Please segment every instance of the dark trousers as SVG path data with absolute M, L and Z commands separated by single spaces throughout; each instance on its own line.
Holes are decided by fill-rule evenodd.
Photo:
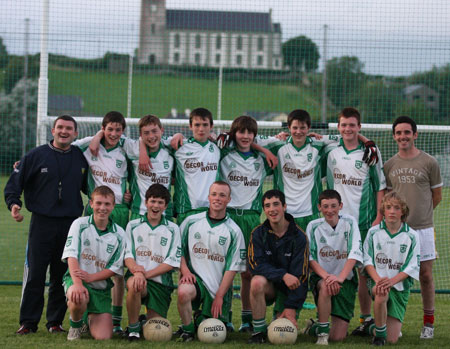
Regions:
M 66 217 L 58 218 L 39 215 L 33 213 L 31 218 L 26 257 L 23 280 L 21 305 L 20 310 L 20 324 L 36 330 L 42 314 L 44 303 L 44 292 L 47 268 L 50 266 L 49 275 L 50 273 L 47 311 L 46 315 L 47 321 L 47 328 L 56 325 L 62 324 L 67 308 L 64 291 L 62 283 L 62 278 L 67 270 L 67 263 L 62 262 L 61 259 L 70 226 L 76 217 Z

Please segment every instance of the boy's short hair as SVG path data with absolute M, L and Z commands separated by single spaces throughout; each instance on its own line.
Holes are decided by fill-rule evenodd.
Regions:
M 251 133 L 253 133 L 256 137 L 258 128 L 257 123 L 255 119 L 249 116 L 239 116 L 239 117 L 235 119 L 232 123 L 229 133 L 232 140 L 236 140 L 235 136 L 238 131 L 243 132 L 247 130 Z
M 270 199 L 274 197 L 279 199 L 282 205 L 284 206 L 286 202 L 284 193 L 279 190 L 275 189 L 272 189 L 265 192 L 262 198 L 262 203 L 264 207 L 264 202 L 266 199 Z
M 99 186 L 95 188 L 91 194 L 91 200 L 93 200 L 94 196 L 99 195 L 106 197 L 108 196 L 112 196 L 114 203 L 115 201 L 115 195 L 114 193 L 109 187 L 105 186 Z
M 293 121 L 296 120 L 299 122 L 303 122 L 307 124 L 308 128 L 312 127 L 311 126 L 311 119 L 310 114 L 306 111 L 301 109 L 297 109 L 290 112 L 287 119 L 288 127 L 290 127 Z
M 401 221 L 405 222 L 409 214 L 409 208 L 406 203 L 406 202 L 399 193 L 395 192 L 396 191 L 391 191 L 384 196 L 380 205 L 380 206 L 379 210 L 382 215 L 385 216 L 385 205 L 387 202 L 396 201 L 400 204 L 402 212 Z
M 398 116 L 400 117 L 396 118 L 393 124 L 392 129 L 394 135 L 395 133 L 395 128 L 398 124 L 403 123 L 407 123 L 411 125 L 412 130 L 414 134 L 417 132 L 417 126 L 416 122 L 413 119 L 408 116 Z
M 212 186 L 212 185 L 217 184 L 215 185 L 220 185 L 228 187 L 229 191 L 229 195 L 231 195 L 231 189 L 230 185 L 226 182 L 221 180 L 216 180 L 218 181 L 213 182 L 210 187 L 209 189 L 209 191 Z
M 152 124 L 157 126 L 161 129 L 163 128 L 160 120 L 157 116 L 151 115 L 146 115 L 140 119 L 138 123 L 139 131 L 140 132 L 143 127 L 147 126 Z
M 326 189 L 320 194 L 318 199 L 319 205 L 321 205 L 321 201 L 325 199 L 326 200 L 332 199 L 336 199 L 341 205 L 342 201 L 340 194 L 336 190 L 330 189 Z
M 106 114 L 105 115 L 102 121 L 102 127 L 104 128 L 106 127 L 108 123 L 118 123 L 122 125 L 122 129 L 125 130 L 126 126 L 126 122 L 124 116 L 119 112 L 115 111 L 111 111 Z
M 192 110 L 189 116 L 189 125 L 192 126 L 192 122 L 194 117 L 200 117 L 200 118 L 208 120 L 210 123 L 211 128 L 213 125 L 213 121 L 212 114 L 208 109 L 204 108 L 197 108 L 193 110 Z
M 361 121 L 361 117 L 359 111 L 355 108 L 350 107 L 346 107 L 339 113 L 338 120 L 338 124 L 339 124 L 342 117 L 346 118 L 355 117 L 357 120 L 358 121 L 358 125 L 360 125 Z
M 170 201 L 170 193 L 168 189 L 164 186 L 158 183 L 155 183 L 149 187 L 145 194 L 145 201 L 147 202 L 149 198 L 161 198 L 165 200 L 166 206 Z
M 58 120 L 70 121 L 74 123 L 74 130 L 77 131 L 77 123 L 73 117 L 69 115 L 65 114 L 65 115 L 58 116 L 55 120 L 53 124 L 53 127 L 54 129 Z

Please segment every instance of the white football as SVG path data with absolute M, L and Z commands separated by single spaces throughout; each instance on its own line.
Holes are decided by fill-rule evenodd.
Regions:
M 143 327 L 143 334 L 146 340 L 154 342 L 165 342 L 170 340 L 172 336 L 172 328 L 171 324 L 169 320 L 162 317 L 155 317 L 147 320 Z
M 199 326 L 197 332 L 197 336 L 200 341 L 204 343 L 223 343 L 226 338 L 227 332 L 225 324 L 221 321 L 217 319 L 213 318 L 209 318 L 202 321 Z
M 289 320 L 285 318 L 281 318 L 273 321 L 268 327 L 267 333 L 269 341 L 273 344 L 294 344 L 296 341 L 298 335 L 296 326 Z

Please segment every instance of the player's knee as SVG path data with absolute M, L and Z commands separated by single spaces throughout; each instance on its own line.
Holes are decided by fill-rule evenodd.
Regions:
M 178 286 L 178 302 L 181 303 L 186 303 L 190 302 L 195 294 L 195 287 L 193 291 L 192 289 L 192 285 L 190 285 L 182 284 Z
M 251 281 L 250 290 L 251 294 L 256 295 L 263 293 L 264 293 L 265 286 L 267 285 L 267 279 L 264 277 L 257 275 L 253 277 Z

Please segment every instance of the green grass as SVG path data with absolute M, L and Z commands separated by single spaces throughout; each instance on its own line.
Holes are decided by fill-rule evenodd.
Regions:
M 2 310 L 2 325 L 0 329 L 0 346 L 4 348 L 20 347 L 25 348 L 31 347 L 36 348 L 44 347 L 49 348 L 65 347 L 82 348 L 98 347 L 107 348 L 117 348 L 125 346 L 129 348 L 147 347 L 158 348 L 164 348 L 168 347 L 179 348 L 183 347 L 196 348 L 213 347 L 196 341 L 189 343 L 177 343 L 173 340 L 168 343 L 156 344 L 143 341 L 136 343 L 130 343 L 117 338 L 104 342 L 97 342 L 89 338 L 83 339 L 75 343 L 68 343 L 64 334 L 49 334 L 45 329 L 45 315 L 41 320 L 40 327 L 37 333 L 26 336 L 18 336 L 14 334 L 18 327 L 18 319 L 21 289 L 17 286 L 0 286 L 0 306 Z M 422 347 L 447 347 L 450 339 L 450 324 L 447 319 L 450 311 L 450 305 L 446 296 L 438 296 L 436 300 L 436 322 L 435 339 L 431 341 L 419 340 L 419 334 L 422 322 L 421 300 L 419 295 L 411 295 L 407 310 L 404 324 L 402 330 L 403 336 L 395 347 L 399 348 Z M 248 335 L 237 333 L 232 333 L 220 348 L 234 348 L 238 346 L 251 347 L 270 347 L 269 344 L 260 346 L 251 346 L 246 344 Z M 357 338 L 349 337 L 342 343 L 332 345 L 336 347 L 359 348 L 368 344 L 370 340 L 366 338 Z M 176 297 L 173 298 L 168 317 L 174 328 L 181 323 L 176 308 Z M 296 344 L 305 348 L 316 348 L 313 338 L 300 334 Z M 240 325 L 240 303 L 236 298 L 233 302 L 233 321 L 236 328 Z M 315 317 L 315 310 L 304 310 L 300 313 L 299 328 L 303 327 L 305 320 L 311 317 Z M 357 319 L 353 319 L 348 329 L 353 330 L 357 325 Z M 68 314 L 63 326 L 68 329 Z M 126 325 L 128 320 L 124 319 L 122 324 Z M 266 313 L 271 314 L 271 308 Z
M 199 79 L 188 77 L 182 77 L 135 74 L 133 78 L 132 105 L 132 115 L 137 118 L 150 113 L 164 118 L 173 107 L 183 114 L 186 107 L 191 109 L 201 106 L 209 108 L 215 116 L 217 109 L 217 99 L 218 79 Z M 223 119 L 231 119 L 247 111 L 288 111 L 301 107 L 307 110 L 314 116 L 320 115 L 320 96 L 314 96 L 312 90 L 288 84 L 275 84 L 242 81 L 238 82 L 224 81 L 222 95 L 222 111 Z M 127 94 L 128 78 L 127 74 L 121 73 L 113 74 L 109 73 L 76 71 L 56 69 L 49 69 L 49 95 L 71 95 L 82 96 L 84 103 L 84 112 L 102 115 L 111 110 L 117 110 L 125 113 L 127 109 Z

